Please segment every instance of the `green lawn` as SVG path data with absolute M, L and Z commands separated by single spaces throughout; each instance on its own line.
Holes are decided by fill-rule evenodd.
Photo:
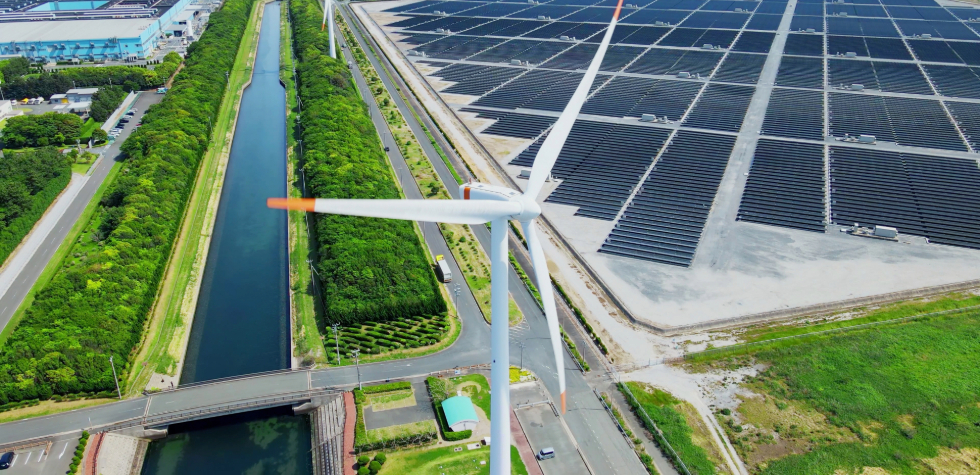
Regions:
M 102 123 L 94 121 L 94 119 L 90 118 L 82 125 L 79 132 L 79 136 L 82 142 L 87 142 L 92 133 L 96 128 L 101 127 Z
M 386 454 L 388 459 L 378 474 L 383 475 L 408 474 L 419 475 L 466 475 L 489 474 L 489 460 L 490 450 L 486 446 L 476 450 L 467 450 L 465 445 L 459 445 L 441 448 L 420 450 L 404 450 Z M 520 458 L 516 447 L 511 446 L 511 475 L 527 475 L 527 470 Z M 453 448 L 463 448 L 457 452 Z
M 817 410 L 825 416 L 830 424 L 850 430 L 859 440 L 841 443 L 817 441 L 811 451 L 770 461 L 759 471 L 766 474 L 820 474 L 857 473 L 864 467 L 880 467 L 889 473 L 933 473 L 922 461 L 953 453 L 962 448 L 980 447 L 980 329 L 980 309 L 955 315 L 926 317 L 905 323 L 838 333 L 790 346 L 764 350 L 755 354 L 755 362 L 770 366 L 749 384 L 777 398 L 787 399 Z M 716 361 L 722 365 L 745 364 L 750 359 L 744 357 Z
M 451 381 L 456 384 L 457 390 L 462 390 L 463 394 L 470 397 L 473 403 L 484 411 L 488 419 L 491 417 L 490 400 L 490 385 L 486 378 L 481 374 L 473 374 L 469 375 L 451 378 Z

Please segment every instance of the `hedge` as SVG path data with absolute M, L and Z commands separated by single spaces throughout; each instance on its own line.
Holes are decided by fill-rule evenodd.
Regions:
M 48 98 L 54 94 L 63 93 L 74 87 L 97 87 L 113 85 L 121 86 L 126 92 L 162 86 L 172 76 L 181 62 L 181 58 L 177 53 L 171 52 L 153 70 L 140 66 L 73 67 L 37 74 L 27 74 L 5 81 L 2 85 L 3 94 L 8 98 L 30 98 L 39 97 Z M 202 42 L 198 41 L 187 49 L 190 56 L 190 49 Z M 225 52 L 236 53 L 238 48 L 232 48 Z M 223 81 L 218 84 L 224 85 Z
M 315 0 L 296 0 L 289 3 L 294 35 L 294 47 L 298 58 L 298 93 L 302 103 L 303 168 L 311 195 L 320 198 L 361 198 L 398 199 L 400 192 L 366 107 L 354 87 L 346 62 L 328 58 L 329 41 L 326 33 L 320 31 L 321 10 Z M 314 225 L 318 249 L 317 269 L 322 282 L 327 323 L 351 324 L 368 320 L 382 321 L 405 317 L 437 314 L 447 310 L 425 250 L 415 232 L 413 223 L 407 221 L 317 214 Z
M 30 231 L 55 199 L 65 189 L 71 178 L 71 162 L 53 147 L 19 153 L 8 152 L 0 164 L 0 187 L 3 191 L 0 195 L 0 262 L 4 261 Z
M 41 291 L 0 353 L 0 403 L 38 398 L 46 399 L 55 394 L 97 392 L 116 388 L 108 358 L 113 355 L 120 380 L 125 381 L 133 355 L 140 342 L 142 331 L 185 207 L 200 160 L 208 144 L 208 120 L 217 114 L 226 84 L 225 72 L 232 68 L 254 0 L 228 0 L 211 16 L 208 29 L 188 50 L 186 65 L 161 103 L 149 109 L 143 119 L 144 125 L 121 146 L 128 159 L 115 181 L 109 185 L 89 226 L 98 229 L 82 238 L 99 240 L 98 246 L 80 247 L 71 255 Z
M 392 391 L 410 389 L 412 387 L 410 382 L 405 381 L 403 382 L 396 382 L 377 385 L 363 387 L 362 392 L 365 394 L 374 394 Z

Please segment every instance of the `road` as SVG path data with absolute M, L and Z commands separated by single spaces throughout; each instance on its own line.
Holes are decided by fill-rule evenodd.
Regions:
M 121 159 L 120 146 L 133 130 L 135 121 L 126 125 L 121 135 L 105 149 L 102 159 L 94 165 L 85 183 L 71 201 L 64 213 L 51 229 L 33 255 L 12 280 L 12 284 L 0 298 L 0 331 L 5 327 L 60 245 L 71 245 L 65 242 L 65 238 L 104 181 L 115 162 Z M 142 93 L 133 104 L 139 111 L 137 118 L 150 106 L 160 102 L 164 96 L 151 93 Z
M 644 474 L 645 470 L 592 390 L 585 377 L 577 368 L 577 364 L 568 354 L 564 353 L 568 410 L 564 417 L 565 422 L 575 435 L 580 448 L 591 466 L 597 473 L 629 473 Z M 509 286 L 511 294 L 525 316 L 525 323 L 511 330 L 511 362 L 516 363 L 523 355 L 526 366 L 537 374 L 545 384 L 553 400 L 558 400 L 559 393 L 551 349 L 545 317 L 536 300 L 524 286 L 514 270 L 509 270 Z M 368 47 L 369 40 L 375 52 L 380 50 L 370 35 L 363 35 L 356 26 L 352 32 L 374 67 L 391 96 L 442 180 L 452 190 L 455 180 L 448 167 L 427 137 L 416 117 L 426 117 L 426 112 L 416 105 L 415 114 L 397 91 L 410 91 L 404 84 L 394 84 L 400 80 L 397 72 L 384 56 L 378 57 Z M 472 226 L 474 233 L 484 249 L 489 251 L 490 233 L 486 226 Z M 511 237 L 512 251 L 528 272 L 532 269 L 523 248 Z M 348 25 L 358 26 L 349 9 L 340 8 Z M 462 164 L 451 148 L 445 147 L 443 151 L 453 163 Z M 571 317 L 562 305 L 560 318 L 570 330 Z M 465 167 L 457 166 L 458 171 L 465 174 Z M 374 101 L 368 100 L 369 106 L 375 108 Z M 580 345 L 584 352 L 587 344 Z M 349 50 L 341 48 L 348 56 Z M 390 144 L 393 152 L 398 149 Z M 569 331 L 574 337 L 577 331 Z M 430 130 L 437 130 L 430 125 Z M 523 350 L 520 345 L 525 342 Z

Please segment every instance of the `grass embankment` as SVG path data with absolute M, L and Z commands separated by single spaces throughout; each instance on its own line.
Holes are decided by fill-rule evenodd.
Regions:
M 129 397 L 138 395 L 145 389 L 154 372 L 174 376 L 182 365 L 202 277 L 226 167 L 230 152 L 238 110 L 245 86 L 251 78 L 255 53 L 258 43 L 263 6 L 270 0 L 263 0 L 254 4 L 229 77 L 229 83 L 214 121 L 207 150 L 202 159 L 174 248 L 156 298 L 142 343 L 126 385 Z
M 896 303 L 872 309 L 863 308 L 851 310 L 845 313 L 862 315 L 853 318 L 841 319 L 840 314 L 817 318 L 808 319 L 786 325 L 750 327 L 739 336 L 740 344 L 706 350 L 687 354 L 685 358 L 690 362 L 711 361 L 722 357 L 749 354 L 766 349 L 796 345 L 805 340 L 822 337 L 822 333 L 834 333 L 863 325 L 876 326 L 887 325 L 937 313 L 958 313 L 980 305 L 980 296 L 967 294 L 952 293 L 937 297 Z
M 974 309 L 955 314 L 929 316 L 905 322 L 789 340 L 787 344 L 758 351 L 751 356 L 720 358 L 705 365 L 728 368 L 761 363 L 767 368 L 745 384 L 763 397 L 761 402 L 741 405 L 736 412 L 720 415 L 737 448 L 755 472 L 769 474 L 820 474 L 857 473 L 872 467 L 880 473 L 972 473 L 980 461 L 980 366 L 980 310 Z M 920 303 L 892 306 L 892 311 L 925 305 Z
M 683 473 L 682 465 L 692 474 L 706 475 L 716 473 L 716 466 L 724 466 L 721 455 L 715 447 L 710 434 L 711 429 L 707 427 L 697 413 L 696 409 L 688 403 L 677 399 L 665 392 L 644 383 L 632 382 L 620 383 L 619 387 L 630 404 L 663 452 L 679 471 Z M 664 438 L 672 450 L 668 449 L 664 444 Z M 660 429 L 662 436 L 656 432 L 656 428 Z
M 325 366 L 329 361 L 329 355 L 324 346 L 321 330 L 326 328 L 321 312 L 317 313 L 317 290 L 314 286 L 312 272 L 309 261 L 316 262 L 316 249 L 310 245 L 310 237 L 306 212 L 297 210 L 288 211 L 289 255 L 290 268 L 292 327 L 294 345 L 291 355 L 301 359 L 303 366 Z M 280 76 L 286 87 L 287 119 L 287 187 L 290 198 L 304 198 L 304 183 L 301 175 L 302 165 L 297 139 L 299 133 L 297 121 L 299 110 L 294 72 L 295 58 L 292 52 L 292 34 L 289 11 L 283 10 L 281 20 Z
M 392 138 L 397 145 L 423 195 L 428 199 L 451 199 L 450 193 L 455 193 L 456 183 L 451 190 L 442 182 L 422 148 L 419 141 L 408 125 L 381 79 L 342 17 L 338 14 L 337 22 L 374 98 L 383 114 Z M 490 270 L 489 257 L 477 241 L 469 226 L 463 225 L 441 223 L 439 226 L 448 245 L 461 268 L 466 274 L 466 280 L 486 320 L 490 322 Z M 517 323 L 524 317 L 511 297 L 509 305 L 509 319 L 511 324 Z M 426 139 L 433 143 L 435 142 L 429 135 Z
M 427 475 L 466 475 L 489 474 L 489 448 L 485 447 L 475 450 L 469 450 L 462 445 L 422 450 L 403 450 L 387 453 L 387 460 L 379 472 L 380 475 L 410 474 Z M 521 459 L 516 447 L 511 446 L 511 475 L 527 475 L 527 470 Z
M 648 454 L 641 440 L 629 429 L 627 424 L 621 413 L 607 393 L 603 392 L 601 395 L 602 400 L 613 414 L 619 425 L 634 444 L 634 450 L 649 475 L 661 475 L 654 464 L 652 457 Z

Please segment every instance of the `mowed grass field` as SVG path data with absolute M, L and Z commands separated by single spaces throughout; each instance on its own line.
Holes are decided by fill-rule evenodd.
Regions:
M 399 474 L 428 475 L 476 475 L 489 474 L 489 448 L 485 447 L 475 450 L 469 450 L 463 445 L 429 449 L 411 449 L 387 453 L 387 461 L 379 472 L 380 475 Z M 520 458 L 516 447 L 511 446 L 511 475 L 527 475 L 527 470 Z M 457 447 L 462 450 L 456 452 Z
M 768 367 L 748 384 L 751 388 L 777 400 L 788 400 L 820 412 L 830 425 L 846 429 L 856 437 L 813 440 L 806 452 L 766 461 L 754 467 L 755 471 L 766 474 L 815 474 L 860 473 L 867 467 L 877 467 L 875 473 L 978 473 L 980 461 L 980 329 L 980 310 L 969 310 L 955 315 L 923 318 L 902 323 L 833 334 L 755 353 L 754 360 L 744 356 L 717 360 L 710 364 L 730 367 L 737 364 L 762 363 Z M 752 418 L 741 413 L 743 424 L 752 424 Z M 777 402 L 781 410 L 786 406 Z

